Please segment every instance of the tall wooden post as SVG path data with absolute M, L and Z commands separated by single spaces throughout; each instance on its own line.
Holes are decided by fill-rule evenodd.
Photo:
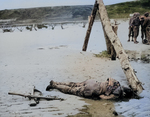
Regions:
M 98 8 L 97 0 L 96 0 L 94 6 L 94 7 L 91 14 L 89 22 L 89 25 L 87 30 L 85 39 L 84 44 L 82 50 L 82 51 L 86 51 L 87 49 L 87 47 L 89 39 L 91 32 L 92 27 L 95 19 Z
M 113 45 L 115 50 L 117 54 L 118 59 L 120 60 L 121 66 L 125 74 L 130 86 L 133 90 L 135 92 L 138 94 L 142 92 L 144 88 L 143 88 L 141 83 L 138 79 L 133 69 L 130 64 L 128 59 L 128 55 L 126 54 L 118 37 L 114 32 L 110 23 L 110 20 L 109 20 L 107 12 L 105 6 L 103 2 L 103 0 L 98 0 L 99 6 L 99 12 L 101 19 L 101 21 L 104 27 L 104 29 L 106 33 L 106 34 L 110 40 L 112 45 Z
M 102 22 L 102 26 L 104 33 L 106 44 L 107 49 L 107 53 L 111 55 L 111 60 L 116 60 L 116 53 L 114 48 L 110 41 L 109 37 L 108 37 L 104 28 L 103 24 Z M 117 30 L 118 28 L 117 27 L 119 26 L 112 26 L 113 31 L 117 34 Z M 101 20 L 100 14 L 99 16 L 100 20 Z M 115 27 L 115 28 L 114 29 L 114 27 Z

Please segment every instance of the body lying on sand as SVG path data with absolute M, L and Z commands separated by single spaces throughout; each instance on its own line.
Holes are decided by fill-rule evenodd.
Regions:
M 129 31 L 128 38 L 128 42 L 130 41 L 130 37 L 132 37 L 132 42 L 133 40 L 136 45 L 138 43 L 137 38 L 139 34 L 139 28 L 141 25 L 141 36 L 143 44 L 145 44 L 150 45 L 150 20 L 149 13 L 147 12 L 143 15 L 140 16 L 140 13 L 137 12 L 132 15 L 134 16 L 130 18 L 129 23 Z
M 76 95 L 82 97 L 96 99 L 116 99 L 127 98 L 131 98 L 134 94 L 135 93 L 131 89 L 127 87 L 121 86 L 119 82 L 111 78 L 108 78 L 106 82 L 99 82 L 92 79 L 87 80 L 79 83 L 72 82 L 66 83 L 59 82 L 55 82 L 52 80 L 51 80 L 49 85 L 47 86 L 46 91 L 48 91 L 52 89 L 57 89 L 62 92 L 67 94 L 71 94 Z

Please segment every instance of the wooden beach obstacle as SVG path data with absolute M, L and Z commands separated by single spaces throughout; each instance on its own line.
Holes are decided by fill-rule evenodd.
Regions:
M 103 0 L 96 0 L 91 14 L 88 28 L 86 34 L 84 44 L 82 50 L 85 51 L 86 51 L 90 35 L 91 31 L 95 18 L 97 12 L 97 10 L 101 21 L 104 32 L 106 42 L 107 50 L 109 53 L 113 53 L 116 54 L 117 58 L 121 61 L 120 62 L 122 69 L 124 72 L 129 83 L 129 87 L 131 87 L 133 91 L 137 94 L 140 94 L 144 89 L 141 82 L 138 79 L 132 67 L 129 62 L 128 55 L 126 54 L 124 49 L 117 35 L 116 30 L 112 30 L 115 29 L 117 29 L 117 27 L 112 27 L 110 21 L 110 19 L 108 17 L 107 11 L 103 2 Z M 116 56 L 115 55 L 111 54 L 114 56 Z

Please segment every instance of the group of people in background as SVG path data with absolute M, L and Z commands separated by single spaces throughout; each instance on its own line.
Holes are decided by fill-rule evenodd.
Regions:
M 128 41 L 129 43 L 130 41 L 131 36 L 132 38 L 131 42 L 132 40 L 135 44 L 139 43 L 137 40 L 137 38 L 139 34 L 139 29 L 141 25 L 141 33 L 142 43 L 145 44 L 150 45 L 150 20 L 149 13 L 147 12 L 143 14 L 145 15 L 140 15 L 140 13 L 136 12 L 136 14 L 135 12 L 131 18 L 130 17 L 129 24 L 129 31 L 128 38 L 129 36 Z

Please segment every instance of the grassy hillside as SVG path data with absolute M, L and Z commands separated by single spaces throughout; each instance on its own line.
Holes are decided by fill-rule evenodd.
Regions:
M 141 15 L 145 13 L 146 12 L 150 12 L 150 5 L 144 4 L 139 1 L 134 1 L 136 2 L 128 2 L 116 4 L 108 6 L 106 6 L 108 14 L 110 18 L 128 18 L 129 16 L 129 14 L 131 14 L 135 12 L 139 12 Z M 148 0 L 149 2 L 147 3 L 150 3 L 150 1 Z
M 10 19 L 25 20 L 29 19 L 44 20 L 58 20 L 56 19 L 61 20 L 65 20 L 76 19 L 76 18 L 80 20 L 86 20 L 88 15 L 92 14 L 91 13 L 92 7 L 94 6 L 90 5 L 86 6 L 87 5 L 83 5 L 81 6 L 67 6 L 51 7 L 44 7 L 38 8 L 22 9 L 5 10 L 0 11 L 0 19 Z

